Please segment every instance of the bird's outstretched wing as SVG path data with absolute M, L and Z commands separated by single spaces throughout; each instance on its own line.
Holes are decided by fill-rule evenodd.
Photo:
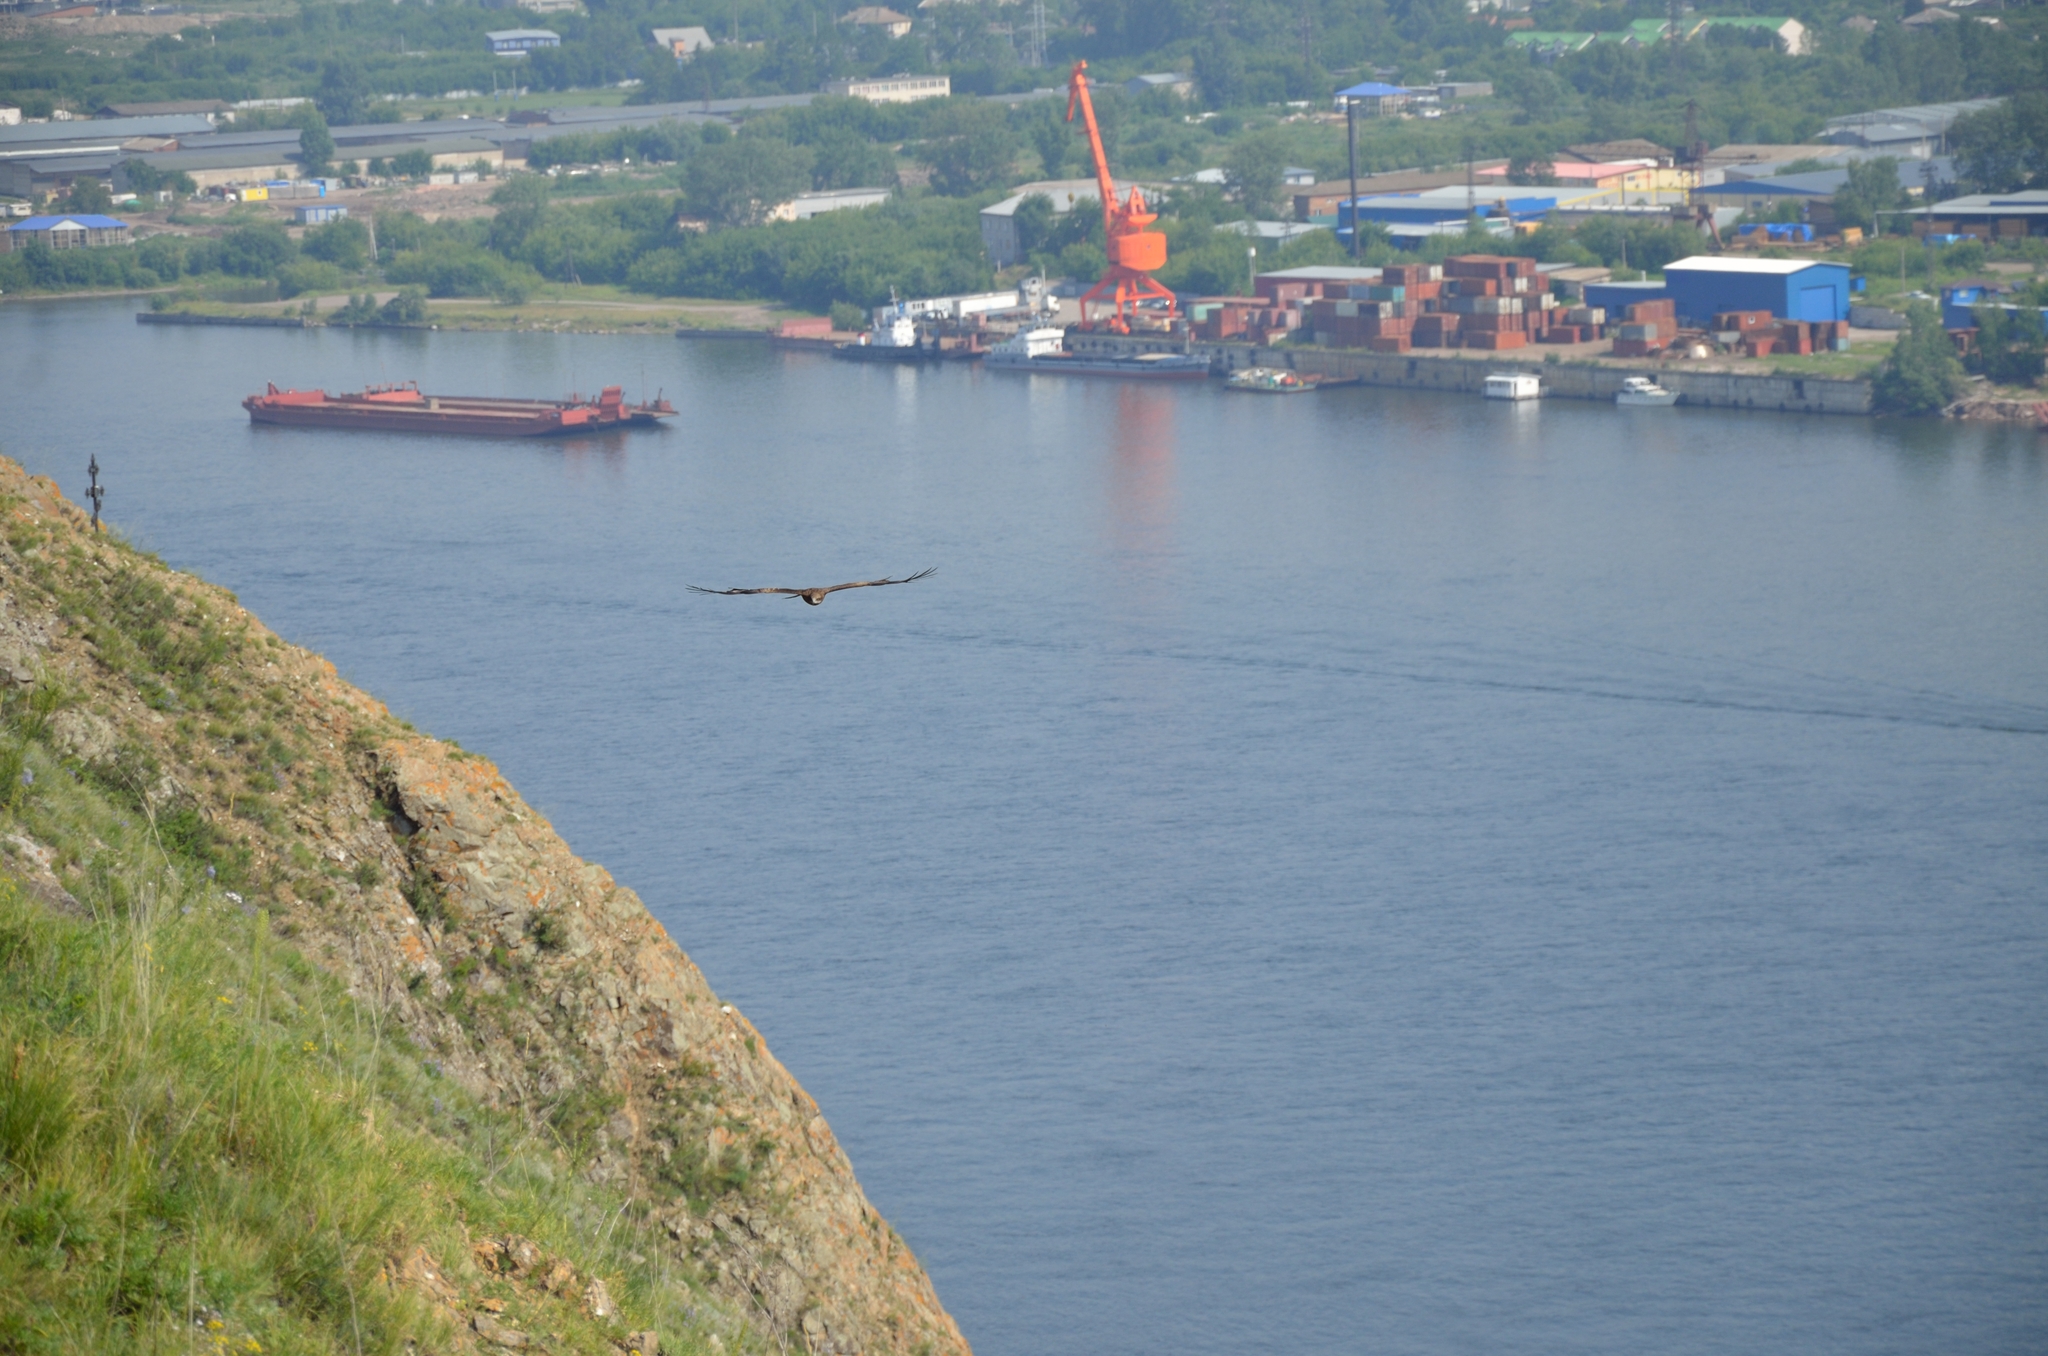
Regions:
M 826 594 L 847 589 L 898 584 L 913 582 L 935 573 L 935 566 L 906 577 L 849 582 L 827 587 L 801 588 L 741 588 L 714 590 L 692 585 L 686 586 L 690 591 L 719 596 L 772 594 L 779 594 L 797 597 L 821 597 Z
M 922 579 L 934 573 L 936 567 L 932 567 L 903 578 L 885 578 L 874 580 L 843 583 L 824 589 L 826 593 L 855 588 L 907 583 Z

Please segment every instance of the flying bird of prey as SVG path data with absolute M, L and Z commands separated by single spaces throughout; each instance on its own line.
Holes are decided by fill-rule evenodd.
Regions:
M 828 594 L 848 589 L 900 584 L 917 581 L 935 573 L 935 566 L 903 578 L 885 578 L 873 580 L 849 582 L 827 587 L 799 588 L 742 588 L 715 590 L 690 585 L 690 591 L 721 596 L 764 594 L 780 594 L 801 599 L 811 606 L 819 606 Z

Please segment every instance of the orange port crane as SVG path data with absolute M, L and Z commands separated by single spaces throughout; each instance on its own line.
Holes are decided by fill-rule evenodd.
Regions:
M 1098 180 L 1109 265 L 1100 281 L 1079 300 L 1083 328 L 1091 328 L 1090 303 L 1114 305 L 1114 312 L 1105 323 L 1115 333 L 1127 333 L 1141 302 L 1165 301 L 1164 318 L 1176 315 L 1173 293 L 1150 276 L 1167 262 L 1167 238 L 1163 232 L 1148 229 L 1158 218 L 1149 211 L 1140 191 L 1133 186 L 1127 200 L 1119 203 L 1089 93 L 1084 60 L 1077 60 L 1070 75 L 1068 121 L 1072 122 L 1077 106 L 1082 114 Z

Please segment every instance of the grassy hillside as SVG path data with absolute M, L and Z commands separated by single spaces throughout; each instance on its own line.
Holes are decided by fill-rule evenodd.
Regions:
M 0 459 L 0 1352 L 383 1353 L 535 1348 L 562 1352 L 967 1351 L 911 1253 L 868 1205 L 817 1108 L 625 889 L 569 851 L 484 759 L 414 732 L 318 659 L 274 637 L 225 594 L 91 529 L 51 485 Z

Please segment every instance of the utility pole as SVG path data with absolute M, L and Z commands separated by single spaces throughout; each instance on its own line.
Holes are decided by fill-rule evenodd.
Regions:
M 90 482 L 88 497 L 92 504 L 91 527 L 96 531 L 100 530 L 100 512 L 106 488 L 99 484 L 97 478 L 99 471 L 95 455 L 89 460 L 89 474 Z
M 1251 246 L 1247 248 L 1248 264 L 1248 283 L 1246 296 L 1256 295 L 1256 261 L 1257 253 L 1256 246 Z
M 1347 125 L 1347 147 L 1349 178 L 1349 208 L 1351 223 L 1351 253 L 1356 263 L 1360 256 L 1360 242 L 1356 148 L 1356 124 L 1355 101 L 1348 93 L 1345 97 Z

